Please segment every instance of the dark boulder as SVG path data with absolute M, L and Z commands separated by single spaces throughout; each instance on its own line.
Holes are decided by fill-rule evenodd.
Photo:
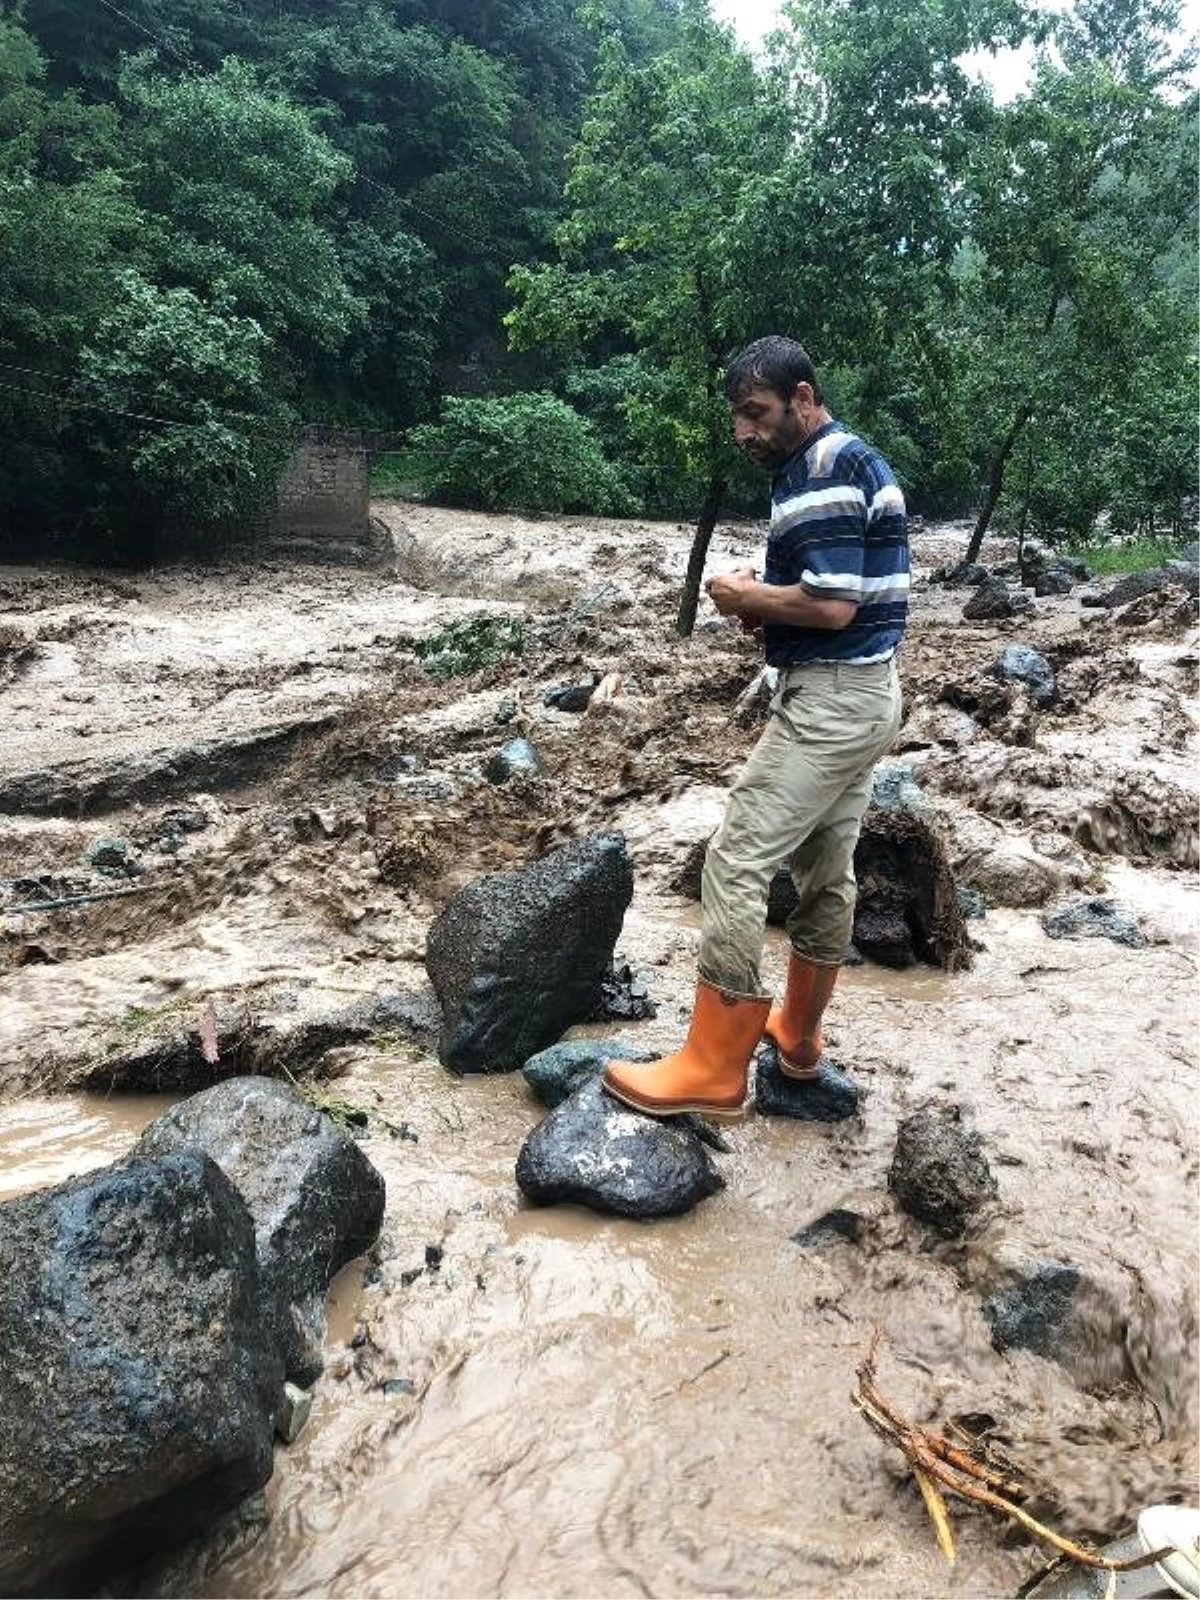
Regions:
M 289 1085 L 251 1076 L 219 1084 L 176 1105 L 145 1129 L 134 1154 L 149 1159 L 184 1150 L 202 1152 L 218 1164 L 244 1198 L 253 1220 L 263 1293 L 289 1379 L 305 1388 L 323 1371 L 324 1297 L 334 1273 L 377 1240 L 384 1210 L 385 1182 L 357 1144 Z
M 859 1090 L 836 1061 L 822 1058 L 817 1079 L 798 1080 L 785 1076 L 779 1069 L 776 1047 L 768 1040 L 758 1054 L 755 1073 L 755 1107 L 759 1114 L 786 1117 L 797 1120 L 829 1122 L 845 1120 L 857 1114 L 859 1103 Z
M 865 814 L 854 860 L 858 889 L 852 941 L 865 958 L 900 969 L 922 961 L 952 972 L 969 968 L 972 959 L 969 939 L 945 845 L 926 817 L 914 810 L 885 808 L 871 805 Z
M 1130 948 L 1143 948 L 1148 941 L 1133 916 L 1117 907 L 1111 899 L 1101 896 L 1083 898 L 1041 918 L 1041 924 L 1048 937 L 1055 939 L 1102 937 Z
M 273 1419 L 285 1376 L 273 1332 L 263 1308 L 253 1226 L 244 1201 L 214 1162 L 196 1152 L 180 1152 L 160 1160 L 132 1162 L 0 1205 L 0 1591 L 6 1595 L 89 1592 L 117 1568 L 197 1534 L 268 1480 L 272 1470 Z
M 650 998 L 646 980 L 627 963 L 619 965 L 612 964 L 602 980 L 602 997 L 592 1020 L 642 1021 L 655 1019 L 658 1008 Z
M 608 1062 L 615 1060 L 642 1062 L 654 1059 L 654 1053 L 636 1045 L 629 1045 L 620 1040 L 582 1039 L 559 1042 L 537 1053 L 524 1063 L 522 1073 L 536 1097 L 547 1107 L 552 1108 L 568 1098 L 585 1082 L 601 1075 Z
M 977 587 L 987 581 L 989 577 L 988 569 L 980 564 L 961 562 L 956 564 L 935 569 L 930 575 L 930 582 L 950 587 Z
M 510 1071 L 562 1036 L 568 1027 L 592 1017 L 603 998 L 603 985 L 633 890 L 632 868 L 621 834 L 599 832 L 574 841 L 525 866 L 479 878 L 460 891 L 442 908 L 428 934 L 425 965 L 444 1012 L 438 1055 L 446 1066 L 459 1073 Z
M 1021 589 L 1013 589 L 1002 578 L 992 577 L 981 584 L 963 608 L 963 620 L 974 621 L 1002 620 L 1033 610 L 1033 599 Z
M 593 676 L 574 684 L 554 686 L 543 695 L 543 703 L 550 708 L 569 713 L 581 713 L 587 710 L 598 684 L 598 678 Z
M 947 1237 L 962 1237 L 998 1193 L 996 1182 L 984 1154 L 980 1135 L 963 1127 L 961 1106 L 929 1103 L 918 1108 L 900 1123 L 887 1185 L 905 1211 Z
M 1146 569 L 1123 575 L 1104 591 L 1081 597 L 1082 605 L 1112 609 L 1127 605 L 1159 589 L 1169 586 L 1179 587 L 1195 597 L 1200 586 L 1197 567 L 1186 561 L 1170 561 L 1161 567 Z
M 1034 703 L 1041 707 L 1049 706 L 1057 696 L 1057 685 L 1054 670 L 1047 658 L 1039 652 L 1025 645 L 1011 645 L 1006 647 L 988 669 L 989 674 L 997 679 L 1017 682 L 1024 685 Z
M 639 1218 L 682 1214 L 725 1185 L 698 1135 L 682 1118 L 655 1119 L 630 1110 L 604 1091 L 598 1078 L 591 1078 L 558 1106 L 528 1135 L 517 1160 L 516 1181 L 525 1197 L 536 1204 L 577 1203 L 601 1212 Z
M 484 769 L 487 779 L 496 784 L 502 784 L 515 775 L 540 776 L 543 771 L 543 764 L 533 744 L 525 738 L 518 737 L 508 741 L 488 758 Z

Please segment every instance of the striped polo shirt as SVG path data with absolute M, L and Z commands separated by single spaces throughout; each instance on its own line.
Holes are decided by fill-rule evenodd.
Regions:
M 768 621 L 763 632 L 767 662 L 780 667 L 815 661 L 865 663 L 886 660 L 894 653 L 905 629 L 909 588 L 909 557 L 904 497 L 891 471 L 877 451 L 833 419 L 812 434 L 801 449 L 783 465 L 775 478 L 763 581 L 776 585 L 800 585 L 812 597 L 855 601 L 859 609 L 844 630 L 816 629 Z

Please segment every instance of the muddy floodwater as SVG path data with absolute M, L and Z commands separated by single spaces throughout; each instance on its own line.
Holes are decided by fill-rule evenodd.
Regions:
M 939 526 L 916 536 L 913 623 L 902 666 L 907 716 L 893 757 L 910 767 L 960 880 L 984 894 L 970 971 L 847 967 L 829 1015 L 826 1045 L 862 1089 L 860 1116 L 833 1126 L 750 1115 L 726 1129 L 723 1190 L 686 1217 L 644 1224 L 522 1202 L 513 1178 L 520 1145 L 542 1114 L 520 1075 L 458 1079 L 436 1060 L 423 958 L 426 929 L 460 884 L 596 827 L 623 831 L 635 864 L 635 894 L 617 948 L 658 1007 L 653 1020 L 592 1022 L 572 1032 L 674 1046 L 689 1014 L 700 918 L 678 882 L 691 848 L 708 836 L 757 725 L 738 700 L 758 670 L 753 645 L 703 605 L 695 637 L 680 643 L 670 626 L 691 531 L 677 525 L 491 518 L 385 502 L 397 566 L 387 574 L 263 564 L 126 574 L 0 567 L 0 1200 L 119 1160 L 172 1095 L 95 1087 L 150 1028 L 198 1028 L 207 1008 L 297 1027 L 391 996 L 393 1020 L 305 1059 L 305 1083 L 368 1116 L 362 1147 L 387 1180 L 387 1213 L 379 1245 L 331 1288 L 326 1366 L 307 1429 L 277 1456 L 264 1507 L 131 1578 L 123 1593 L 225 1596 L 966 1596 L 1015 1594 L 1047 1552 L 992 1512 L 951 1502 L 959 1560 L 946 1564 L 903 1460 L 851 1405 L 856 1369 L 879 1332 L 879 1386 L 917 1423 L 985 1437 L 1018 1466 L 1037 1515 L 1074 1538 L 1113 1538 L 1150 1502 L 1197 1497 L 1197 1144 L 1196 624 L 1169 596 L 1131 616 L 1082 608 L 1077 590 L 1000 623 L 963 621 L 967 591 L 928 582 L 932 568 L 961 554 L 965 529 Z M 962 1105 L 997 1177 L 999 1202 L 966 1241 L 944 1241 L 899 1211 L 886 1188 L 899 1120 L 928 1100 Z M 1080 1280 L 1069 1356 L 996 1349 L 983 1305 L 1006 1261 L 1071 1263 Z M 412 647 L 447 622 L 484 611 L 523 619 L 525 653 L 446 681 L 427 677 Z M 985 668 L 1017 642 L 1043 651 L 1059 676 L 1057 706 L 995 700 Z M 1136 923 L 1137 939 L 1048 938 L 1040 918 L 1085 896 L 1104 896 Z M 548 687 L 619 671 L 617 700 L 583 716 L 546 707 Z M 488 756 L 519 731 L 540 751 L 543 776 L 498 786 L 483 775 Z M 794 1235 L 837 1206 L 861 1217 L 860 1237 L 804 1246 Z M 710 565 L 753 559 L 760 533 L 720 529 Z M 778 984 L 787 950 L 769 930 L 764 967 Z

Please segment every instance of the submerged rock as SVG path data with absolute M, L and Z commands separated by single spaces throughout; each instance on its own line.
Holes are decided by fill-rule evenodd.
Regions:
M 1062 891 L 1066 882 L 1066 874 L 1060 866 L 1030 851 L 1019 841 L 1011 843 L 1004 841 L 993 847 L 977 849 L 968 853 L 958 867 L 965 885 L 982 895 L 990 905 L 1017 908 L 1041 907 Z
M 1041 925 L 1048 936 L 1053 939 L 1103 937 L 1130 948 L 1143 948 L 1148 942 L 1134 916 L 1118 908 L 1108 897 L 1096 896 L 1082 899 L 1041 918 Z
M 768 1041 L 758 1052 L 755 1075 L 755 1106 L 759 1114 L 822 1122 L 842 1121 L 857 1114 L 859 1102 L 859 1091 L 837 1061 L 823 1057 L 819 1065 L 819 1077 L 806 1081 L 789 1078 L 780 1071 L 776 1047 Z
M 988 669 L 989 673 L 998 679 L 1017 681 L 1025 686 L 1035 704 L 1042 707 L 1050 705 L 1056 699 L 1057 687 L 1054 669 L 1044 655 L 1027 645 L 1009 645 Z
M 1002 578 L 990 577 L 978 587 L 963 609 L 963 618 L 970 621 L 981 620 L 1000 620 L 1032 611 L 1034 604 L 1032 597 L 1020 589 L 1012 589 Z
M 150 1552 L 192 1537 L 267 1481 L 272 1471 L 273 1418 L 285 1378 L 273 1329 L 264 1309 L 251 1219 L 241 1196 L 213 1161 L 193 1150 L 150 1161 L 138 1160 L 0 1205 L 0 1591 L 6 1595 L 90 1593 L 107 1575 Z
M 1080 1279 L 1079 1269 L 1066 1261 L 1028 1261 L 1011 1280 L 984 1300 L 982 1310 L 991 1330 L 993 1344 L 1000 1350 L 1020 1348 L 1053 1360 L 1064 1355 L 1068 1342 L 1072 1307 Z
M 854 859 L 858 888 L 853 927 L 853 943 L 864 956 L 886 966 L 904 968 L 922 961 L 951 972 L 969 968 L 972 959 L 968 934 L 957 897 L 957 888 L 943 842 L 926 817 L 912 810 L 884 808 L 872 805 L 866 811 Z
M 438 1056 L 447 1067 L 459 1073 L 511 1071 L 596 1011 L 633 887 L 632 868 L 621 834 L 599 832 L 574 841 L 523 867 L 482 877 L 466 886 L 443 907 L 429 931 L 425 964 L 444 1011 Z
M 829 1244 L 841 1242 L 858 1243 L 863 1236 L 866 1228 L 866 1220 L 860 1212 L 846 1207 L 835 1207 L 819 1216 L 790 1236 L 792 1241 L 804 1248 L 822 1247 Z
M 145 1128 L 134 1154 L 151 1159 L 182 1150 L 202 1152 L 216 1162 L 244 1198 L 253 1219 L 263 1292 L 289 1378 L 305 1388 L 323 1371 L 324 1297 L 337 1270 L 368 1248 L 378 1237 L 385 1204 L 384 1180 L 356 1143 L 290 1085 L 250 1076 L 219 1084 L 182 1102 Z
M 537 1053 L 524 1063 L 521 1072 L 538 1100 L 550 1109 L 570 1097 L 584 1082 L 601 1075 L 608 1062 L 615 1060 L 642 1062 L 654 1059 L 654 1053 L 619 1040 L 586 1039 L 563 1041 Z
M 559 1105 L 529 1134 L 518 1157 L 516 1180 L 525 1197 L 536 1204 L 579 1203 L 601 1212 L 640 1218 L 674 1215 L 691 1210 L 698 1202 L 725 1186 L 697 1133 L 680 1118 L 655 1119 L 630 1110 L 604 1091 L 598 1078 L 592 1078 Z
M 973 1225 L 984 1208 L 998 1197 L 997 1185 L 983 1151 L 980 1135 L 963 1127 L 961 1106 L 926 1103 L 899 1124 L 894 1154 L 887 1185 L 905 1211 L 947 1237 L 960 1237 Z

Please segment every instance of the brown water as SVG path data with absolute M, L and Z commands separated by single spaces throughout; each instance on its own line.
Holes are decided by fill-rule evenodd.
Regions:
M 832 1006 L 826 1044 L 863 1087 L 862 1119 L 831 1128 L 750 1117 L 728 1131 L 727 1188 L 684 1218 L 644 1225 L 521 1202 L 512 1174 L 522 1140 L 541 1115 L 519 1077 L 458 1081 L 420 1051 L 348 1050 L 335 1093 L 415 1129 L 417 1144 L 373 1133 L 364 1146 L 387 1180 L 388 1208 L 377 1261 L 348 1266 L 330 1288 L 327 1366 L 306 1431 L 277 1455 L 266 1528 L 254 1543 L 163 1564 L 139 1591 L 147 1594 L 393 1596 L 1010 1595 L 1041 1557 L 987 1514 L 953 1507 L 961 1559 L 947 1568 L 901 1458 L 868 1429 L 849 1402 L 857 1363 L 882 1329 L 881 1387 L 920 1423 L 987 1414 L 1057 1526 L 1101 1540 L 1154 1500 L 1197 1493 L 1197 887 L 1194 876 L 1113 857 L 1081 866 L 1162 941 L 1132 952 L 1101 940 L 1050 942 L 1032 912 L 994 911 L 971 928 L 985 946 L 969 974 L 848 969 Z M 420 956 L 434 892 L 367 882 L 334 904 L 328 886 L 357 861 L 357 836 L 303 860 L 282 844 L 240 899 L 177 910 L 160 924 L 72 922 L 56 964 L 20 966 L 0 979 L 0 1087 L 41 1092 L 0 1105 L 0 1198 L 119 1159 L 163 1102 L 46 1093 L 140 1009 L 169 1005 L 187 1019 L 215 992 L 316 1005 L 423 982 Z M 688 848 L 720 815 L 723 772 L 749 737 L 729 731 L 724 689 L 705 721 L 700 642 L 678 658 L 645 644 L 630 659 L 644 698 L 605 725 L 546 718 L 533 734 L 552 755 L 569 809 L 620 787 L 599 820 L 627 833 L 638 884 L 617 951 L 646 973 L 660 1013 L 653 1023 L 587 1029 L 669 1047 L 688 1016 L 698 932 L 696 909 L 668 890 Z M 76 639 L 17 691 L 27 712 L 90 670 L 105 709 L 136 693 L 127 733 L 140 741 L 159 672 L 178 668 L 199 712 L 249 696 L 266 715 L 278 699 L 230 644 L 260 617 L 283 666 L 308 659 L 283 619 L 293 589 L 325 655 L 286 695 L 347 693 L 387 651 L 367 626 L 378 597 L 356 577 L 286 584 L 247 579 L 240 610 L 182 588 L 123 607 L 94 664 Z M 996 1215 L 968 1248 L 944 1245 L 893 1211 L 885 1185 L 899 1118 L 927 1097 L 962 1102 L 982 1135 L 1001 1190 Z M 979 1304 L 999 1264 L 1016 1252 L 1077 1262 L 1085 1276 L 1074 1368 L 993 1348 Z M 1142 723 L 1159 729 L 1178 694 L 1156 679 L 1131 696 L 1105 694 L 1080 727 L 1047 728 L 1047 755 L 1139 767 Z M 450 772 L 466 771 L 493 738 L 497 690 L 428 715 Z M 995 630 L 945 630 L 915 631 L 908 670 L 913 690 L 999 648 Z M 54 866 L 129 818 L 98 823 L 5 823 L 12 860 Z M 864 1243 L 802 1250 L 791 1235 L 843 1202 L 868 1217 Z M 386 592 L 386 626 L 428 625 L 436 609 L 396 586 Z M 984 827 L 978 813 L 938 794 L 949 828 Z M 1028 826 L 1047 828 L 1036 808 L 1075 804 L 1061 788 L 1031 802 Z M 634 648 L 606 636 L 585 659 L 600 666 Z M 1178 785 L 1193 747 L 1184 740 L 1159 769 Z M 457 815 L 444 824 L 464 851 L 483 827 Z M 1156 673 L 1173 671 L 1182 647 L 1146 646 Z M 583 583 L 611 534 L 587 528 Z M 550 580 L 525 561 L 503 598 Z M 186 662 L 189 643 L 216 656 L 226 678 Z M 364 630 L 372 650 L 344 659 L 337 642 Z M 1074 626 L 1066 609 L 1046 608 L 1048 637 Z M 766 969 L 779 982 L 785 951 L 771 934 Z M 60 704 L 51 729 L 65 740 L 74 712 Z M 237 822 L 231 808 L 210 837 L 225 842 Z

